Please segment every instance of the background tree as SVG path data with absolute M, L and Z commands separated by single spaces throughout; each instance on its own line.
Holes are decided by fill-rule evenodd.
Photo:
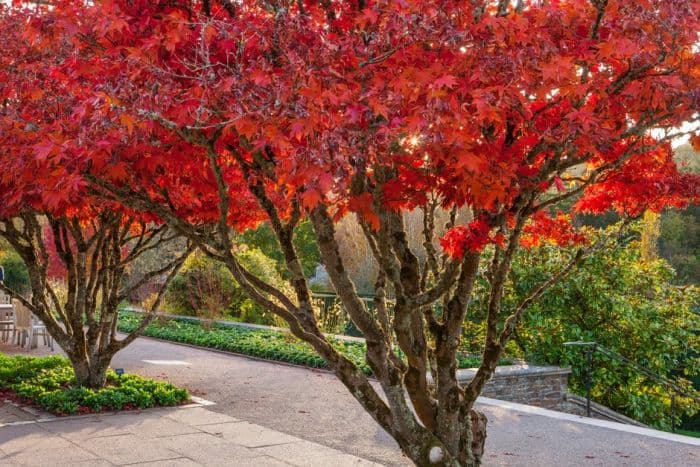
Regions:
M 259 250 L 277 262 L 279 274 L 286 274 L 286 269 L 283 255 L 276 240 L 274 233 L 268 224 L 262 224 L 258 228 L 245 231 L 241 233 L 239 242 Z M 294 236 L 295 246 L 299 252 L 300 259 L 305 276 L 310 278 L 314 273 L 316 268 L 321 260 L 316 245 L 313 230 L 308 221 L 304 221 L 295 229 Z
M 21 258 L 9 245 L 4 242 L 0 247 L 0 265 L 4 270 L 4 284 L 8 287 L 21 293 L 27 293 L 29 285 L 29 278 L 27 269 Z
M 693 205 L 682 211 L 672 211 L 664 212 L 661 218 L 659 245 L 659 254 L 670 262 L 677 272 L 675 279 L 680 284 L 700 284 L 700 206 Z
M 624 218 L 698 199 L 698 177 L 678 172 L 668 141 L 681 132 L 681 123 L 698 119 L 698 55 L 695 51 L 700 6 L 694 1 L 490 2 L 425 1 L 269 2 L 185 2 L 175 5 L 133 0 L 78 5 L 62 2 L 23 21 L 27 42 L 66 40 L 74 50 L 69 61 L 42 64 L 66 94 L 80 101 L 71 118 L 81 126 L 78 138 L 59 138 L 60 146 L 50 158 L 69 158 L 81 168 L 79 178 L 102 196 L 158 217 L 211 257 L 222 262 L 251 298 L 288 322 L 291 332 L 314 347 L 353 395 L 417 465 L 478 465 L 482 454 L 487 421 L 473 406 L 525 311 L 590 253 L 610 242 L 592 242 L 572 227 L 566 215 L 548 216 L 545 208 L 583 194 L 575 209 L 599 213 L 615 208 Z M 366 359 L 381 387 L 380 393 L 353 363 L 335 350 L 318 328 L 293 233 L 304 217 L 312 224 L 321 259 L 348 314 L 367 340 Z M 516 251 L 545 241 L 574 250 L 561 269 L 531 288 L 521 303 L 505 310 L 503 299 Z M 234 233 L 257 225 L 261 220 L 268 222 L 282 251 L 293 293 L 288 295 L 241 265 Z M 375 307 L 370 311 L 360 299 L 340 253 L 335 223 L 354 212 L 378 266 Z M 482 362 L 473 380 L 462 387 L 456 379 L 456 355 L 475 282 L 482 275 L 488 283 Z M 424 212 L 425 262 L 409 246 L 402 212 L 418 209 Z M 471 221 L 460 225 L 451 214 L 438 251 L 434 217 L 438 205 L 451 213 L 468 208 Z M 75 141 L 100 141 L 110 157 L 107 165 L 102 154 Z M 496 252 L 486 261 L 481 254 L 490 243 Z M 389 287 L 396 300 L 390 305 L 384 298 Z M 576 176 L 567 175 L 575 165 L 583 168 Z
M 700 207 L 696 204 L 687 207 L 685 210 L 664 212 L 661 218 L 659 246 L 659 254 L 671 263 L 677 273 L 675 279 L 678 283 L 700 285 Z M 689 144 L 685 144 L 675 149 L 675 157 L 682 169 L 691 173 L 700 174 L 700 151 L 696 150 Z
M 657 374 L 672 379 L 689 393 L 694 393 L 692 381 L 700 372 L 698 357 L 700 317 L 694 310 L 700 299 L 700 290 L 694 286 L 673 284 L 674 272 L 664 259 L 649 260 L 643 258 L 639 231 L 645 226 L 636 224 L 631 235 L 619 242 L 584 259 L 581 265 L 543 294 L 523 317 L 508 350 L 509 354 L 521 357 L 532 363 L 570 365 L 574 368 L 569 387 L 574 391 L 585 395 L 586 368 L 585 355 L 577 349 L 566 348 L 563 343 L 569 341 L 594 342 L 648 368 Z M 671 429 L 671 394 L 662 386 L 639 372 L 601 354 L 596 354 L 592 390 L 594 400 L 642 422 L 664 429 Z M 513 261 L 511 280 L 504 294 L 504 309 L 509 310 L 521 302 L 535 285 L 541 283 L 565 265 L 572 253 L 546 242 L 536 248 L 521 250 Z M 480 278 L 475 289 L 476 301 L 470 309 L 464 329 L 463 346 L 469 351 L 478 350 L 484 338 L 488 283 Z M 700 409 L 696 401 L 680 398 L 676 416 L 694 414 Z M 606 235 L 602 231 L 591 235 Z
M 25 210 L 13 215 L 0 218 L 0 235 L 10 243 L 24 262 L 28 271 L 31 297 L 27 297 L 9 285 L 0 284 L 1 289 L 23 304 L 46 325 L 49 332 L 61 347 L 72 363 L 77 385 L 95 388 L 103 387 L 106 380 L 106 372 L 113 356 L 140 335 L 146 325 L 121 338 L 117 338 L 117 322 L 119 305 L 136 289 L 155 276 L 167 276 L 145 322 L 149 324 L 154 316 L 164 288 L 182 263 L 187 253 L 179 255 L 177 259 L 160 265 L 158 269 L 147 271 L 140 280 L 129 286 L 124 285 L 127 267 L 144 252 L 176 237 L 166 227 L 154 225 L 115 211 L 112 205 L 101 211 L 90 210 L 79 215 L 59 215 L 54 211 Z M 60 283 L 52 280 L 57 270 L 65 271 Z

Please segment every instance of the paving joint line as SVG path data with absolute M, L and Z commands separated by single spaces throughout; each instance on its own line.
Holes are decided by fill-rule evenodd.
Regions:
M 296 438 L 299 440 L 281 443 L 277 443 L 264 445 L 249 447 L 249 449 L 256 449 L 269 447 L 278 446 L 288 445 L 303 442 L 310 442 L 315 444 L 319 444 L 312 441 L 305 440 L 301 438 Z M 338 451 L 337 449 L 334 450 Z M 281 433 L 283 432 L 278 432 Z M 335 448 L 330 448 L 333 449 Z
M 194 431 L 186 433 L 180 433 L 168 435 L 166 435 L 155 436 L 151 439 L 156 439 L 173 438 L 182 436 L 186 436 L 194 434 L 207 433 L 200 430 L 198 430 L 195 426 L 191 426 L 191 428 L 193 428 L 197 431 Z
M 213 422 L 201 424 L 192 425 L 192 426 L 197 427 L 204 427 L 213 425 L 224 424 L 230 424 L 246 422 L 249 423 L 254 423 L 247 420 L 239 419 L 234 419 L 236 420 L 220 422 L 222 421 L 217 422 Z M 235 417 L 230 417 L 233 418 Z

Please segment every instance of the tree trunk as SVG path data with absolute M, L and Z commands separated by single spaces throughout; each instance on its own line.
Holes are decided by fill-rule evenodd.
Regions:
M 472 409 L 469 413 L 469 422 L 463 426 L 460 435 L 459 452 L 451 452 L 447 450 L 441 439 L 429 431 L 412 433 L 411 435 L 395 437 L 403 451 L 417 466 L 424 467 L 477 467 L 481 465 L 487 432 L 487 419 L 484 414 Z
M 93 389 L 101 389 L 106 383 L 106 372 L 110 362 L 110 358 L 97 358 L 93 360 L 83 357 L 77 357 L 69 356 L 75 373 L 76 385 Z

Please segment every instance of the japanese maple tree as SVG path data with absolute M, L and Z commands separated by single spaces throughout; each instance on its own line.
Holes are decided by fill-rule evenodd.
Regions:
M 700 4 L 691 0 L 495 1 L 209 1 L 155 2 L 115 0 L 90 3 L 62 2 L 30 16 L 24 36 L 31 47 L 57 35 L 73 49 L 62 62 L 46 63 L 49 79 L 75 100 L 68 125 L 76 128 L 46 157 L 75 163 L 77 180 L 105 199 L 158 218 L 213 258 L 221 260 L 253 300 L 285 319 L 296 336 L 312 345 L 360 403 L 418 465 L 479 465 L 483 451 L 487 419 L 473 407 L 520 319 L 534 301 L 576 265 L 589 250 L 605 247 L 605 242 L 592 244 L 570 224 L 568 213 L 551 214 L 549 208 L 574 199 L 576 211 L 602 212 L 614 208 L 624 217 L 698 201 L 698 177 L 677 171 L 670 144 L 688 122 L 697 122 L 700 99 L 700 62 L 697 51 Z M 313 224 L 322 261 L 345 309 L 367 340 L 367 361 L 381 386 L 379 392 L 356 366 L 336 350 L 319 329 L 293 237 L 295 226 L 305 217 Z M 515 251 L 543 242 L 579 248 L 567 266 L 537 287 L 518 305 L 504 308 L 502 298 Z M 268 222 L 280 243 L 294 292 L 290 297 L 241 265 L 232 233 L 261 223 Z M 339 252 L 334 223 L 354 214 L 379 267 L 374 306 L 370 311 L 358 295 Z M 481 274 L 490 282 L 482 362 L 471 382 L 458 382 L 456 355 L 475 280 Z M 402 215 L 415 209 L 424 213 L 423 249 L 410 248 Z M 445 236 L 436 239 L 435 214 L 439 208 L 451 213 Z M 469 211 L 471 222 L 457 224 L 457 210 Z
M 118 307 L 131 293 L 150 281 L 156 280 L 161 287 L 150 311 L 155 310 L 165 289 L 191 250 L 175 232 L 155 217 L 91 195 L 88 186 L 81 178 L 82 166 L 74 164 L 70 154 L 60 151 L 60 142 L 75 136 L 79 125 L 69 125 L 80 96 L 64 93 L 60 83 L 49 80 L 50 65 L 61 62 L 71 50 L 69 42 L 47 38 L 39 48 L 22 37 L 24 24 L 12 15 L 0 15 L 0 36 L 8 46 L 0 61 L 0 213 L 0 234 L 14 249 L 27 266 L 31 296 L 26 296 L 0 282 L 0 289 L 25 306 L 46 325 L 47 329 L 71 361 L 77 385 L 98 388 L 106 383 L 106 372 L 114 354 L 137 338 L 156 314 L 150 313 L 139 329 L 125 336 L 117 337 Z M 144 253 L 167 243 L 179 242 L 179 253 L 151 270 L 140 271 L 139 279 L 128 281 L 129 270 Z

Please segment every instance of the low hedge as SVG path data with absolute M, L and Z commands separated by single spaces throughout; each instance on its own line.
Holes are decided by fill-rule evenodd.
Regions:
M 249 329 L 240 327 L 232 327 L 214 324 L 208 329 L 203 328 L 200 324 L 189 321 L 169 318 L 167 321 L 155 321 L 146 328 L 143 335 L 156 338 L 237 353 L 270 360 L 291 363 L 316 368 L 327 368 L 326 362 L 314 351 L 310 345 L 299 340 L 291 334 L 270 330 Z M 365 374 L 370 375 L 371 371 L 365 360 L 365 344 L 361 342 L 353 342 L 330 339 L 331 344 L 357 365 Z M 142 314 L 124 311 L 120 315 L 118 327 L 121 332 L 131 332 L 138 327 L 142 319 Z M 460 356 L 458 362 L 459 368 L 473 368 L 480 364 L 480 358 L 469 356 Z M 502 359 L 500 365 L 512 364 L 512 360 Z
M 189 401 L 189 395 L 186 390 L 174 386 L 168 383 L 150 380 L 134 375 L 125 375 L 119 376 L 109 369 L 107 373 L 107 383 L 105 387 L 97 390 L 76 386 L 73 370 L 67 358 L 56 356 L 43 357 L 9 356 L 0 353 L 0 390 L 9 395 L 13 395 L 23 402 L 32 404 L 54 414 L 61 415 L 130 409 L 143 409 L 158 406 L 174 406 Z

